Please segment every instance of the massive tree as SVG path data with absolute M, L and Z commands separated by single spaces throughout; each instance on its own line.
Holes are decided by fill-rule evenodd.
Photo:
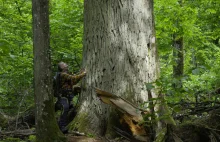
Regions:
M 36 132 L 36 136 L 37 142 L 44 142 L 61 141 L 65 141 L 65 139 L 58 127 L 57 123 L 55 119 L 55 115 L 53 103 L 52 87 L 51 66 L 50 51 L 49 42 L 50 44 L 49 37 L 49 0 L 32 0 L 33 20 L 33 33 L 34 33 L 33 37 L 34 57 L 34 83 L 35 105 L 35 114 Z
M 144 84 L 154 82 L 157 78 L 159 73 L 157 51 L 155 44 L 155 37 L 153 11 L 153 0 L 113 0 L 109 1 L 95 0 L 84 0 L 84 25 L 83 58 L 83 65 L 87 71 L 87 75 L 83 82 L 81 98 L 81 106 L 78 115 L 75 120 L 75 126 L 82 130 L 99 135 L 105 135 L 110 134 L 114 119 L 117 115 L 107 106 L 102 104 L 97 97 L 93 87 L 97 87 L 108 92 L 115 94 L 127 99 L 134 104 L 139 105 L 145 102 L 152 97 L 156 97 L 156 92 L 147 90 Z

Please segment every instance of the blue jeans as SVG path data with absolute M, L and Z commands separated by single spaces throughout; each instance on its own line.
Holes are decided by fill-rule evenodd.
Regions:
M 58 123 L 60 128 L 62 129 L 63 128 L 67 126 L 68 124 L 68 113 L 70 109 L 70 108 L 72 105 L 71 100 L 72 102 L 73 96 L 74 95 L 69 95 L 68 99 L 67 97 L 61 97 L 58 101 L 59 104 L 61 104 L 61 111 L 62 109 L 61 113 L 60 118 Z

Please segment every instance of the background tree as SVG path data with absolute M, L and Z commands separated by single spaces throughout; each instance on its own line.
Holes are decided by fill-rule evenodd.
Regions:
M 182 83 L 181 79 L 183 75 L 184 67 L 184 53 L 183 36 L 183 30 L 181 26 L 182 23 L 181 16 L 182 18 L 181 14 L 177 13 L 177 17 L 178 17 L 175 22 L 177 22 L 173 25 L 178 29 L 177 31 L 173 33 L 173 57 L 174 61 L 173 70 L 173 76 L 177 81 L 177 82 L 173 84 L 174 88 L 180 88 L 182 87 Z M 180 8 L 182 8 L 182 0 L 179 0 L 177 6 Z
M 86 0 L 84 3 L 84 38 L 83 67 L 86 68 L 88 74 L 83 82 L 83 88 L 81 96 L 81 105 L 78 116 L 75 120 L 75 126 L 84 131 L 99 135 L 103 135 L 112 133 L 112 129 L 113 121 L 115 121 L 116 114 L 110 114 L 111 111 L 108 106 L 101 104 L 96 95 L 93 87 L 97 87 L 101 89 L 121 96 L 133 103 L 139 105 L 147 101 L 149 98 L 156 97 L 155 92 L 148 92 L 145 87 L 145 83 L 149 83 L 153 82 L 157 79 L 159 72 L 158 65 L 157 50 L 155 44 L 155 39 L 153 15 L 153 0 L 137 1 L 134 0 L 130 1 L 123 0 L 121 1 L 117 0 L 104 2 L 100 0 L 90 1 L 92 0 Z
M 0 82 L 2 84 L 0 87 L 0 107 L 2 112 L 13 117 L 19 117 L 34 104 L 33 85 L 33 53 L 32 32 L 31 28 L 32 20 L 31 1 L 18 0 L 14 1 L 10 1 L 0 0 L 0 26 L 2 27 L 0 30 L 0 77 L 1 77 Z M 52 68 L 53 72 L 57 72 L 57 63 L 62 60 L 71 65 L 70 71 L 75 73 L 81 67 L 82 51 L 82 43 L 83 11 L 83 0 L 69 0 L 68 2 L 64 0 L 52 0 L 50 3 L 50 20 L 51 44 Z M 72 15 L 75 18 L 71 18 Z
M 163 87 L 163 91 L 167 96 L 168 102 L 176 103 L 185 100 L 194 102 L 198 98 L 202 98 L 207 101 L 208 100 L 216 99 L 219 97 L 215 96 L 210 98 L 208 94 L 219 87 L 219 76 L 215 70 L 218 69 L 219 57 L 218 55 L 220 52 L 219 44 L 215 42 L 218 41 L 218 37 L 216 33 L 219 29 L 219 26 L 216 25 L 217 20 L 215 15 L 219 14 L 219 10 L 217 7 L 220 3 L 216 1 L 210 1 L 206 0 L 198 1 L 183 1 L 181 6 L 178 4 L 179 0 L 172 0 L 166 1 L 160 0 L 162 1 L 155 1 L 155 7 L 157 42 L 158 47 L 160 55 L 161 75 L 161 82 Z M 172 47 L 173 40 L 172 38 L 174 33 L 180 33 L 185 41 L 183 41 L 184 47 L 184 66 L 183 75 L 180 79 L 183 84 L 183 88 L 174 89 L 172 84 L 179 83 L 177 79 L 173 78 L 172 72 L 173 68 L 173 65 L 176 65 L 173 58 Z M 182 23 L 177 27 L 175 22 L 179 19 Z
M 154 3 L 156 22 L 157 45 L 160 56 L 160 64 L 161 78 L 157 82 L 161 87 L 164 94 L 166 94 L 166 99 L 173 110 L 173 115 L 180 114 L 184 114 L 188 115 L 190 111 L 186 109 L 180 110 L 184 105 L 177 105 L 181 102 L 193 104 L 197 102 L 201 104 L 209 102 L 214 102 L 210 106 L 215 107 L 219 100 L 218 88 L 220 88 L 220 76 L 219 72 L 220 68 L 220 54 L 219 33 L 220 29 L 219 25 L 220 5 L 220 1 L 212 0 L 193 0 L 183 1 L 182 8 L 178 3 L 179 0 L 156 0 Z M 21 129 L 10 123 L 9 118 L 15 119 L 23 115 L 24 113 L 29 114 L 26 110 L 34 105 L 33 78 L 33 62 L 32 23 L 31 1 L 25 0 L 18 0 L 14 1 L 6 0 L 0 0 L 0 85 L 0 116 L 6 116 L 6 121 L 0 121 L 0 130 L 8 130 Z M 79 68 L 82 57 L 83 11 L 83 0 L 50 0 L 50 27 L 52 66 L 53 71 L 55 72 L 57 62 L 61 60 L 66 62 L 71 65 L 70 72 L 76 72 Z M 175 65 L 173 54 L 173 34 L 178 33 L 181 29 L 184 40 L 184 73 L 181 79 L 183 86 L 182 88 L 174 89 L 172 84 L 179 82 L 173 76 L 173 65 Z M 177 19 L 181 19 L 181 25 L 177 28 L 176 23 Z M 207 111 L 201 115 L 207 116 Z M 200 108 L 189 105 L 193 108 Z M 11 127 L 6 126 L 9 123 Z M 172 105 L 174 102 L 175 106 Z
M 65 141 L 65 139 L 58 127 L 57 123 L 55 119 L 55 115 L 53 102 L 52 83 L 51 70 L 50 49 L 49 44 L 50 46 L 49 29 L 49 0 L 32 0 L 33 18 L 33 29 L 34 57 L 34 83 L 35 105 L 35 111 L 36 133 L 36 139 L 38 142 L 61 141 Z

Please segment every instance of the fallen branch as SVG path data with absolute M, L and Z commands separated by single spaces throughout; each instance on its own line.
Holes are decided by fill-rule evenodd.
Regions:
M 214 101 L 216 102 L 212 101 L 196 102 L 190 102 L 182 101 L 184 102 L 176 103 L 169 103 L 167 104 L 171 106 L 169 107 L 172 107 L 179 106 L 180 110 L 181 111 L 177 112 L 177 116 L 173 116 L 178 119 L 178 117 L 184 117 L 192 115 L 200 115 L 205 112 L 207 112 L 207 113 L 213 110 L 219 109 L 220 107 L 220 102 Z
M 1 139 L 3 137 L 11 136 L 9 137 L 17 137 L 21 138 L 26 137 L 31 135 L 35 135 L 36 134 L 34 129 L 23 129 L 25 130 L 21 130 L 9 131 L 2 131 L 1 130 L 0 135 Z
M 85 134 L 83 133 L 81 133 L 77 131 L 71 131 L 73 132 L 69 132 L 69 134 L 72 134 L 76 136 L 85 136 Z

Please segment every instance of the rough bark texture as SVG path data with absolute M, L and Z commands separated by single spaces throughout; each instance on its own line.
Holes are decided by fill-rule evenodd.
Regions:
M 78 120 L 77 127 L 81 130 L 86 130 L 94 134 L 103 135 L 107 133 L 111 133 L 111 126 L 114 118 L 118 117 L 114 114 L 112 114 L 109 107 L 101 103 L 96 95 L 93 87 L 97 87 L 108 92 L 119 95 L 133 103 L 139 105 L 148 100 L 148 93 L 145 87 L 145 83 L 153 82 L 158 77 L 158 67 L 157 50 L 155 44 L 155 38 L 153 16 L 153 0 L 113 0 L 109 1 L 97 0 L 85 0 L 84 5 L 84 44 L 83 65 L 87 71 L 87 75 L 83 83 L 84 84 L 81 96 L 81 106 L 76 120 Z M 156 97 L 155 93 L 153 91 L 151 96 Z
M 66 141 L 59 129 L 57 123 L 55 119 L 55 115 L 53 103 L 52 87 L 51 68 L 50 54 L 49 41 L 49 11 L 48 13 L 49 5 L 49 0 L 32 0 L 33 6 L 32 8 L 33 12 L 33 31 L 34 35 L 33 39 L 34 45 L 34 82 L 35 104 L 35 112 L 36 134 L 36 138 L 38 142 Z

